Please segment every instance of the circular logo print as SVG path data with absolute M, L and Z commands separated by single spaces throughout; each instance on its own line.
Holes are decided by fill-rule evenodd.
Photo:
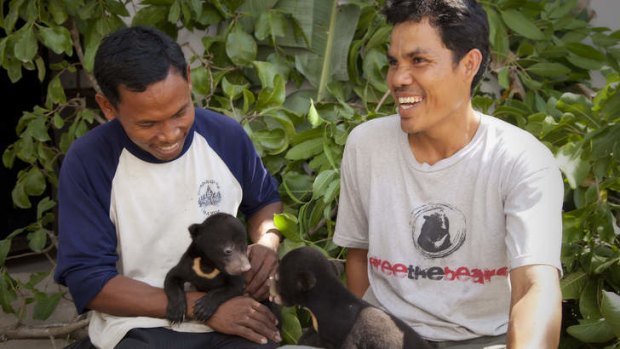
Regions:
M 462 212 L 457 209 L 446 204 L 429 204 L 416 209 L 412 214 L 413 241 L 416 248 L 425 256 L 431 258 L 439 258 L 447 256 L 458 250 L 465 240 L 466 234 L 466 222 L 465 217 Z
M 200 185 L 198 193 L 198 204 L 201 210 L 204 214 L 208 216 L 210 211 L 213 211 L 213 206 L 217 207 L 222 202 L 222 198 L 219 185 L 216 181 L 210 180 L 206 180 Z

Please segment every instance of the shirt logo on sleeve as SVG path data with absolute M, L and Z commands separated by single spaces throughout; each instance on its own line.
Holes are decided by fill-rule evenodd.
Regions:
M 222 200 L 222 196 L 219 185 L 216 181 L 212 180 L 204 180 L 200 186 L 198 192 L 198 204 L 201 210 L 205 216 L 208 216 L 219 211 L 218 207 Z
M 459 210 L 446 204 L 426 204 L 414 210 L 411 221 L 413 242 L 415 247 L 419 251 L 425 256 L 431 258 L 440 258 L 445 257 L 453 253 L 461 247 L 466 237 L 466 222 L 464 214 Z

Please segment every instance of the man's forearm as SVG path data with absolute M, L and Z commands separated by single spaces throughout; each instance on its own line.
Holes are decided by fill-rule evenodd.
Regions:
M 125 316 L 129 317 L 138 316 L 145 316 L 159 318 L 164 318 L 166 313 L 167 303 L 167 298 L 164 290 L 124 276 L 117 275 L 106 283 L 102 290 L 99 293 L 88 305 L 89 309 L 95 310 L 115 316 Z M 194 302 L 203 294 L 198 292 L 186 292 L 188 308 L 187 313 L 190 316 L 193 312 L 193 308 Z
M 367 255 L 368 251 L 363 249 L 354 249 L 350 248 L 348 251 L 345 269 L 346 269 L 347 283 L 347 288 L 355 295 L 360 298 L 364 295 L 369 285 L 367 266 Z
M 548 270 L 539 271 L 538 281 L 525 289 L 513 288 L 512 305 L 511 309 L 507 341 L 508 349 L 556 349 L 558 345 L 561 325 L 561 292 L 558 283 L 557 270 L 548 268 Z

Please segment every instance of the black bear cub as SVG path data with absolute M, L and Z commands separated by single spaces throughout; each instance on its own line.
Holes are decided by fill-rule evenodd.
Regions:
M 299 340 L 299 344 L 310 345 L 330 349 L 431 349 L 430 345 L 425 341 L 410 327 L 402 321 L 358 298 L 348 291 L 339 278 L 334 265 L 319 251 L 310 247 L 303 247 L 291 251 L 284 256 L 280 263 L 275 283 L 272 283 L 271 295 L 274 302 L 290 306 L 297 305 L 308 308 L 312 315 L 313 328 L 308 330 Z
M 244 287 L 244 281 L 241 274 L 251 268 L 247 255 L 247 232 L 242 223 L 234 216 L 223 213 L 217 213 L 207 218 L 203 223 L 193 224 L 188 228 L 191 236 L 192 242 L 176 266 L 167 273 L 164 283 L 164 289 L 168 299 L 166 318 L 173 324 L 182 322 L 185 316 L 186 308 L 186 300 L 183 283 L 188 282 L 200 291 L 208 291 L 206 295 L 202 297 L 195 303 L 194 312 L 194 318 L 201 321 L 208 320 L 220 304 L 233 297 L 242 295 Z

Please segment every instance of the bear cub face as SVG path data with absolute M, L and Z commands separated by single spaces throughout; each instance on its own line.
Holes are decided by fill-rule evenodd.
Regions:
M 247 255 L 247 235 L 245 227 L 238 219 L 231 215 L 218 213 L 209 217 L 202 223 L 193 224 L 188 228 L 192 239 L 192 247 L 197 256 L 203 258 L 212 262 L 218 270 L 222 271 L 230 275 L 239 275 L 250 269 L 250 265 Z

